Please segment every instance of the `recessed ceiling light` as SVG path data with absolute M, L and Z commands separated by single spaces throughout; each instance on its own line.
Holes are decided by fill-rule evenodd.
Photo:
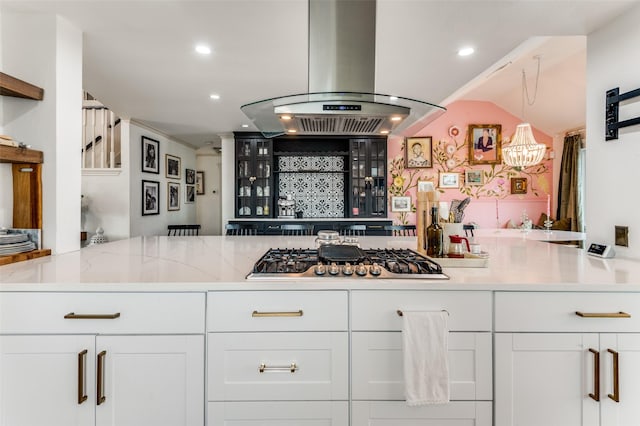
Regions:
M 212 94 L 211 93 L 210 98 L 214 100 L 218 100 L 220 99 L 220 95 L 218 94 Z
M 393 116 L 392 118 L 391 116 L 391 121 L 401 121 L 402 119 L 402 117 L 400 116 Z
M 211 51 L 210 47 L 202 44 L 195 46 L 195 51 L 200 54 L 204 55 L 208 55 L 212 52 Z
M 250 126 L 247 124 L 242 124 L 241 128 L 242 127 L 243 128 L 247 128 Z
M 461 57 L 472 55 L 475 51 L 475 49 L 474 48 L 469 46 L 470 47 L 464 47 L 458 50 L 458 56 L 462 56 Z

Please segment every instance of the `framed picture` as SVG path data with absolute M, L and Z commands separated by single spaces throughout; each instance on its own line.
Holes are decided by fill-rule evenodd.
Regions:
M 481 170 L 465 170 L 465 186 L 480 186 L 484 184 L 484 172 Z
M 511 189 L 511 194 L 526 194 L 527 192 L 527 178 L 512 178 L 510 179 Z
M 175 182 L 167 182 L 168 187 L 167 192 L 167 210 L 171 211 L 175 211 L 180 209 L 180 184 Z
M 459 188 L 459 173 L 439 173 L 439 188 Z
M 185 196 L 185 203 L 194 203 L 195 201 L 195 186 L 193 185 L 186 185 Z
M 142 165 L 142 172 L 152 173 L 159 174 L 159 160 L 160 156 L 159 145 L 159 141 L 147 137 L 142 135 L 141 153 Z
M 430 168 L 433 166 L 432 157 L 432 137 L 428 136 L 429 137 L 411 137 L 405 138 L 405 144 L 404 148 L 405 158 L 405 164 L 406 168 Z
M 141 194 L 142 206 L 142 216 L 150 215 L 154 215 L 159 214 L 159 190 L 160 184 L 156 181 L 152 181 L 142 180 L 142 190 Z
M 165 165 L 166 177 L 169 178 L 180 179 L 181 175 L 181 161 L 180 157 L 174 156 L 166 153 L 165 158 Z
M 199 195 L 204 195 L 205 191 L 204 171 L 197 171 L 196 174 L 196 179 L 195 183 L 196 189 L 196 194 Z
M 185 169 L 185 174 L 186 184 L 189 185 L 194 185 L 195 183 L 195 170 L 186 168 L 188 169 Z
M 501 161 L 501 125 L 497 124 L 470 124 L 468 128 L 469 162 L 470 165 L 486 164 L 499 164 Z
M 411 212 L 411 197 L 407 196 L 392 196 L 391 199 L 391 210 L 394 212 Z
M 428 180 L 418 180 L 417 185 L 417 191 L 422 192 L 428 192 L 433 191 L 435 190 L 433 182 Z

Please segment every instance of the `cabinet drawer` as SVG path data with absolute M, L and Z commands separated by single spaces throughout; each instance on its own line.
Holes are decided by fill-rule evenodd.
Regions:
M 208 331 L 346 331 L 348 326 L 348 301 L 347 293 L 343 291 L 235 291 L 231 292 L 208 292 Z
M 492 311 L 491 292 L 457 291 L 353 291 L 352 296 L 352 330 L 391 331 L 399 331 L 402 327 L 402 320 L 397 313 L 398 310 L 415 311 L 434 311 L 445 310 L 449 312 L 449 327 L 451 331 L 492 331 Z
M 264 400 L 346 400 L 348 392 L 348 337 L 346 332 L 316 333 L 209 333 L 208 338 L 208 400 L 217 401 Z M 261 373 L 261 366 L 265 367 Z
M 183 333 L 204 333 L 205 293 L 30 293 L 0 293 L 0 333 L 7 334 L 32 333 L 99 334 L 125 334 L 158 333 L 168 334 Z M 82 318 L 64 318 L 71 312 Z M 103 318 L 86 318 L 86 316 L 98 315 Z
M 492 402 L 451 402 L 447 404 L 410 407 L 403 402 L 385 402 L 353 401 L 352 406 L 352 426 L 367 426 L 426 425 L 469 426 L 492 426 Z
M 208 402 L 208 419 L 207 426 L 222 426 L 235 425 L 252 426 L 277 425 L 316 426 L 320 425 L 327 426 L 348 426 L 350 421 L 347 401 L 317 402 L 274 402 Z
M 402 341 L 402 335 L 398 332 L 354 332 L 352 336 L 352 400 L 405 400 L 404 391 Z M 449 351 L 450 393 L 451 400 L 492 400 L 492 352 L 491 333 L 449 333 Z
M 538 331 L 593 332 L 640 332 L 640 293 L 601 293 L 529 292 L 498 292 L 495 296 L 495 329 L 502 332 L 515 331 L 533 332 Z M 631 318 L 607 317 L 620 312 L 628 313 Z M 580 317 L 577 312 L 587 314 L 596 314 L 596 317 Z

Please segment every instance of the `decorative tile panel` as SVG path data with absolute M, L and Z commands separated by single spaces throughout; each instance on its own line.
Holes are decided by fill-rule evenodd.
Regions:
M 278 161 L 279 177 L 279 195 L 291 194 L 296 202 L 296 211 L 301 211 L 304 218 L 313 218 L 344 217 L 345 208 L 344 203 L 344 158 L 336 156 L 293 156 L 289 157 L 279 157 Z

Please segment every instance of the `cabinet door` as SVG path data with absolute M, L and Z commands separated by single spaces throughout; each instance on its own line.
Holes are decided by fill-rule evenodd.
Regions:
M 0 336 L 0 425 L 5 426 L 75 426 L 84 426 L 93 425 L 94 421 L 95 403 L 94 336 L 35 336 Z M 86 400 L 80 397 L 87 395 Z
M 589 349 L 598 352 L 599 342 L 599 334 L 530 334 L 507 333 L 495 335 L 495 426 L 595 426 L 600 424 L 599 413 L 599 403 L 589 397 L 589 393 L 595 393 L 594 367 L 595 355 Z
M 236 182 L 235 186 L 236 196 L 236 217 L 271 217 L 273 213 L 273 183 L 272 144 L 269 139 L 257 138 L 244 138 L 236 140 Z
M 349 426 L 349 410 L 347 401 L 315 401 L 257 402 L 208 402 L 208 417 L 207 426 L 335 426 Z
M 98 357 L 105 350 L 102 369 L 98 368 L 96 375 L 102 378 L 104 385 L 100 393 L 106 398 L 96 409 L 96 425 L 101 426 L 154 426 L 161 425 L 184 426 L 200 426 L 204 424 L 204 337 L 196 335 L 188 336 L 98 336 L 96 343 L 96 352 Z
M 351 139 L 350 144 L 350 180 L 348 197 L 350 209 L 349 217 L 386 217 L 386 139 Z
M 352 399 L 357 400 L 405 400 L 404 391 L 402 345 L 402 335 L 398 332 L 353 332 L 352 337 Z M 451 400 L 492 400 L 492 380 L 491 333 L 450 333 L 449 338 L 449 352 L 450 388 Z
M 415 407 L 408 407 L 405 402 L 363 401 L 353 401 L 352 406 L 352 426 L 479 426 L 492 426 L 492 406 L 490 401 L 483 402 L 459 401 L 446 404 L 430 405 Z M 520 426 L 516 424 L 512 426 Z
M 640 416 L 640 334 L 602 334 L 600 338 L 601 376 L 601 394 L 602 426 L 619 426 L 638 425 Z M 616 373 L 613 365 L 617 353 L 618 369 L 617 373 L 619 382 L 618 402 L 607 395 L 615 396 L 614 380 Z

